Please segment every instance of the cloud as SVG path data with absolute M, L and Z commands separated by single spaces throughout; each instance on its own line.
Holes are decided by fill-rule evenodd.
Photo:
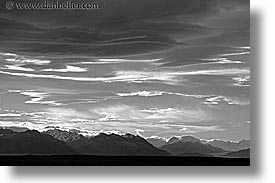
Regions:
M 162 58 L 156 59 L 144 59 L 140 60 L 134 59 L 121 59 L 115 58 L 112 58 L 108 59 L 96 59 L 96 61 L 88 62 L 77 62 L 72 64 L 77 65 L 96 65 L 109 64 L 126 63 L 149 63 L 153 65 L 160 65 L 163 63 L 157 63 L 157 62 L 162 60 Z
M 146 137 L 146 139 L 155 139 L 160 140 L 165 142 L 167 139 L 166 138 L 153 135 L 154 136 Z
M 239 0 L 231 0 L 229 4 L 226 0 L 215 1 L 211 0 L 141 0 L 137 1 L 119 0 L 115 1 L 107 0 L 100 0 L 102 1 L 97 1 L 101 7 L 99 10 L 93 11 L 49 11 L 52 13 L 45 13 L 35 11 L 21 12 L 14 11 L 11 13 L 3 8 L 0 9 L 0 13 L 5 17 L 16 19 L 17 18 L 22 21 L 38 25 L 47 25 L 51 27 L 59 25 L 74 25 L 86 27 L 92 27 L 104 29 L 114 29 L 115 25 L 120 27 L 123 25 L 144 20 L 150 21 L 164 19 L 169 19 L 176 21 L 175 17 L 183 16 L 187 19 L 195 20 L 200 19 L 221 17 L 224 18 L 223 14 L 226 14 L 229 18 L 227 23 L 231 24 L 233 18 L 236 19 L 232 15 L 249 10 L 249 1 Z M 37 0 L 34 2 L 44 2 L 44 0 Z M 4 7 L 4 2 L 0 2 L 3 6 L 0 7 Z M 63 2 L 67 0 L 59 0 Z M 82 0 L 86 2 L 90 0 Z M 72 0 L 73 2 L 78 0 Z
M 243 118 L 250 104 L 247 94 L 247 87 L 240 86 L 249 86 L 250 74 L 250 69 L 242 58 L 246 59 L 250 50 L 247 46 L 249 38 L 249 1 L 243 0 L 140 0 L 136 1 L 122 0 L 101 0 L 104 6 L 98 11 L 53 11 L 49 12 L 41 11 L 0 11 L 0 40 L 4 40 L 2 47 L 7 53 L 0 53 L 4 63 L 0 71 L 3 80 L 0 90 L 25 88 L 18 93 L 25 96 L 16 96 L 22 103 L 16 107 L 28 110 L 40 110 L 44 112 L 40 114 L 24 114 L 20 112 L 6 112 L 0 115 L 3 123 L 9 124 L 16 123 L 41 129 L 48 125 L 53 125 L 73 129 L 80 128 L 88 130 L 93 134 L 101 131 L 128 132 L 153 135 L 166 135 L 221 130 L 216 118 Z M 4 101 L 3 107 L 16 105 L 13 99 Z M 47 86 L 63 88 L 63 91 L 48 90 Z M 235 110 L 239 110 L 237 116 L 229 116 Z M 96 91 L 107 90 L 111 93 L 94 93 Z M 5 99 L 10 99 L 14 94 L 8 94 Z M 205 126 L 213 120 L 213 126 Z M 64 80 L 64 86 L 57 85 Z M 41 55 L 31 57 L 25 55 Z M 21 57 L 18 53 L 25 53 Z M 74 89 L 79 91 L 70 93 Z M 235 48 L 242 45 L 246 47 Z M 219 112 L 213 110 L 220 108 Z M 45 0 L 35 0 L 41 2 Z
M 135 59 L 116 59 L 118 58 L 112 59 L 112 58 L 110 59 L 98 59 L 99 62 L 108 62 L 121 63 L 128 62 L 126 63 L 133 62 L 156 62 L 164 59 L 161 58 L 157 59 L 143 59 L 139 60 Z
M 135 130 L 137 135 L 141 137 L 143 137 L 143 134 L 141 133 L 144 133 L 144 130 L 140 129 L 137 129 Z
M 27 96 L 31 99 L 24 102 L 27 104 L 43 104 L 57 106 L 62 105 L 62 103 L 53 100 L 49 100 L 49 98 L 52 96 L 49 93 L 43 92 L 32 90 L 10 90 L 7 92 L 12 93 L 21 93 L 19 94 Z
M 25 71 L 29 72 L 30 71 L 34 71 L 34 69 L 21 67 L 21 65 L 4 65 L 6 66 L 2 67 L 3 69 L 12 70 Z M 1 70 L 1 66 L 0 68 Z
M 69 53 L 108 56 L 134 55 L 148 53 L 165 50 L 177 47 L 185 43 L 180 42 L 183 38 L 188 39 L 199 36 L 206 37 L 211 35 L 209 31 L 218 24 L 220 29 L 225 28 L 235 29 L 241 26 L 249 27 L 249 19 L 243 19 L 243 17 L 249 18 L 249 1 L 231 0 L 229 4 L 226 0 L 215 1 L 211 0 L 141 0 L 137 1 L 119 0 L 115 1 L 109 0 L 101 0 L 97 2 L 103 5 L 100 10 L 92 11 L 57 11 L 53 10 L 49 11 L 8 11 L 4 8 L 5 2 L 0 2 L 0 26 L 3 27 L 0 31 L 1 35 L 9 35 L 9 36 L 1 36 L 0 39 L 7 40 L 8 37 L 10 43 L 6 43 L 6 45 L 14 45 L 14 49 L 26 52 L 45 53 Z M 17 41 L 19 36 L 21 41 L 19 49 L 12 43 Z M 30 45 L 30 39 L 36 41 Z M 37 0 L 34 2 L 44 2 L 44 0 Z
M 88 112 L 81 112 L 77 110 L 70 108 L 49 108 L 46 110 L 49 115 L 49 116 L 59 118 L 65 121 L 65 120 L 72 119 L 70 120 L 76 119 L 80 119 L 78 118 L 85 119 L 94 119 L 98 118 L 98 115 L 96 113 Z
M 2 55 L 8 58 L 5 58 L 5 61 L 15 64 L 29 64 L 42 65 L 46 65 L 52 62 L 49 60 L 45 60 L 33 58 L 29 58 L 24 56 L 22 56 L 12 53 L 6 53 L 0 52 L 0 55 Z
M 0 114 L 0 117 L 18 117 L 22 116 L 22 114 L 8 113 L 2 113 L 4 114 Z
M 21 94 L 29 97 L 32 98 L 24 103 L 35 104 L 45 104 L 56 105 L 60 105 L 62 104 L 55 102 L 57 101 L 50 101 L 48 100 L 44 101 L 42 100 L 49 96 L 48 95 L 47 93 L 38 92 L 30 90 L 31 91 L 23 91 L 19 93 Z
M 136 91 L 138 92 L 122 93 L 117 93 L 118 96 L 125 97 L 137 96 L 142 97 L 152 97 L 156 96 L 171 95 L 186 97 L 193 97 L 199 99 L 204 98 L 211 97 L 211 95 L 200 95 L 190 94 L 178 93 L 163 91 Z
M 16 58 L 6 58 L 6 61 L 15 64 L 15 65 L 6 66 L 10 71 L 1 70 L 0 73 L 3 74 L 22 77 L 36 78 L 47 79 L 66 80 L 88 82 L 109 82 L 107 83 L 117 82 L 138 83 L 159 82 L 172 85 L 178 85 L 184 81 L 184 76 L 198 76 L 202 75 L 219 76 L 232 76 L 232 78 L 236 83 L 235 85 L 241 86 L 245 86 L 249 79 L 250 68 L 224 68 L 204 69 L 200 69 L 172 68 L 168 69 L 160 68 L 150 69 L 139 71 L 141 70 L 118 70 L 114 71 L 109 75 L 98 77 L 76 77 L 64 75 L 56 75 L 45 73 L 27 73 L 35 70 L 28 68 L 24 68 L 24 64 L 32 64 L 40 66 L 43 65 L 47 65 L 52 62 L 49 60 L 44 60 L 36 58 L 27 58 L 13 54 L 9 53 L 2 53 L 2 55 Z M 48 72 L 86 72 L 88 68 L 84 68 L 68 65 L 64 68 L 53 69 L 53 68 L 44 69 L 41 71 Z M 127 59 L 107 58 L 109 59 L 99 59 L 99 62 L 124 62 L 128 61 Z M 130 62 L 145 62 L 154 63 L 162 59 L 160 57 L 159 59 L 129 60 Z M 25 71 L 25 73 L 19 72 L 12 72 L 12 70 L 16 70 Z
M 206 61 L 210 61 L 212 62 L 203 63 L 206 64 L 218 64 L 216 63 L 221 64 L 243 64 L 244 62 L 237 60 L 232 60 L 228 58 L 220 57 L 222 58 L 215 58 L 205 59 L 201 59 L 199 60 Z M 200 62 L 199 64 L 201 64 Z
M 102 117 L 97 120 L 102 121 L 124 121 L 129 122 L 134 121 L 138 123 L 140 122 L 142 123 L 148 121 L 146 122 L 151 122 L 164 120 L 181 121 L 179 122 L 186 121 L 191 122 L 193 121 L 198 122 L 196 121 L 201 121 L 202 119 L 206 120 L 208 117 L 202 110 L 198 109 L 173 108 L 165 108 L 167 109 L 156 108 L 144 109 L 140 109 L 136 107 L 127 105 L 111 105 L 113 106 L 102 107 L 91 109 L 90 108 L 90 112 L 96 113 L 100 115 Z
M 161 121 L 164 120 L 168 120 L 182 122 L 198 122 L 203 120 L 207 120 L 209 117 L 204 111 L 199 108 L 195 109 L 190 109 L 183 107 L 179 108 L 163 108 L 165 109 L 159 108 L 153 108 L 140 110 L 143 112 L 150 114 L 150 115 L 145 118 L 148 119 Z
M 219 56 L 235 56 L 244 55 L 248 55 L 251 53 L 249 52 L 239 52 L 235 53 L 222 54 Z
M 197 126 L 187 125 L 183 125 L 181 129 L 179 130 L 183 133 L 198 133 L 203 132 L 218 131 L 223 131 L 226 129 L 219 127 L 221 126 Z
M 232 79 L 235 83 L 232 85 L 239 86 L 250 86 L 250 82 L 249 84 L 250 80 L 250 75 L 246 76 L 244 76 L 232 77 Z
M 138 81 L 155 80 L 171 82 L 175 82 L 181 80 L 177 77 L 183 76 L 194 75 L 214 75 L 219 76 L 217 75 L 224 76 L 249 74 L 251 69 L 247 68 L 225 68 L 223 69 L 210 69 L 206 70 L 182 71 L 150 71 L 146 72 L 142 71 L 117 71 L 116 74 L 117 81 Z
M 96 27 L 104 27 L 113 28 L 115 22 L 119 25 L 133 21 L 145 19 L 151 19 L 155 17 L 164 17 L 170 15 L 176 15 L 180 14 L 193 13 L 205 10 L 205 1 L 195 0 L 149 0 L 151 1 L 144 0 L 140 0 L 135 2 L 124 0 L 113 1 L 107 0 L 98 1 L 101 7 L 99 10 L 93 11 L 67 11 L 62 12 L 58 11 L 51 11 L 51 13 L 45 15 L 43 12 L 13 12 L 12 14 L 2 8 L 0 9 L 2 14 L 8 17 L 14 18 L 19 17 L 22 21 L 26 22 L 28 21 L 34 24 L 54 26 L 59 24 L 64 25 L 76 25 L 88 27 L 92 27 L 93 24 L 95 28 Z M 34 2 L 44 2 L 44 0 L 37 0 Z M 80 16 L 81 19 L 77 18 L 76 15 Z M 64 2 L 66 0 L 60 0 L 60 2 Z M 89 0 L 82 0 L 87 2 Z M 123 11 L 123 14 L 120 12 Z
M 221 102 L 225 102 L 230 105 L 238 105 L 243 106 L 250 105 L 250 100 L 248 99 L 244 99 L 236 97 L 232 97 L 218 96 L 212 96 L 214 97 L 210 97 L 206 99 L 203 103 L 203 104 L 212 105 L 217 105 L 221 103 Z
M 111 92 L 89 93 L 76 92 L 64 90 L 60 90 L 50 89 L 48 88 L 43 90 L 41 88 L 39 91 L 33 90 L 9 90 L 8 93 L 18 93 L 25 96 L 29 97 L 31 99 L 26 100 L 25 103 L 28 104 L 39 104 L 53 106 L 64 106 L 74 104 L 84 104 L 99 103 L 99 102 L 111 99 L 115 99 L 119 98 L 119 97 L 112 94 Z
M 136 107 L 124 105 L 110 105 L 112 106 L 98 107 L 93 107 L 87 110 L 80 110 L 69 108 L 64 108 L 56 107 L 48 108 L 40 112 L 29 113 L 21 111 L 7 111 L 1 115 L 0 126 L 9 126 L 24 127 L 41 131 L 47 130 L 50 126 L 62 129 L 79 129 L 83 135 L 95 135 L 101 132 L 122 134 L 125 133 L 135 133 L 140 136 L 145 136 L 148 134 L 155 135 L 160 134 L 164 135 L 165 134 L 196 133 L 211 131 L 222 131 L 223 129 L 218 126 L 184 125 L 185 119 L 188 124 L 198 122 L 201 118 L 207 120 L 204 116 L 200 116 L 200 112 L 194 112 L 197 110 L 177 109 L 170 108 L 160 109 L 155 108 L 142 111 Z M 21 120 L 16 120 L 19 116 Z
M 117 93 L 117 95 L 123 97 L 134 96 L 149 97 L 156 96 L 160 96 L 165 92 L 157 91 L 138 91 L 140 92 L 125 93 Z
M 71 72 L 86 72 L 87 70 L 87 68 L 82 68 L 74 66 L 66 65 L 66 68 L 62 69 L 44 69 L 41 71 L 52 72 L 66 72 L 64 73 Z
M 141 109 L 134 106 L 124 105 L 110 105 L 102 107 L 92 107 L 86 110 L 82 111 L 77 110 L 70 108 L 58 108 L 56 107 L 47 109 L 46 111 L 48 119 L 52 119 L 69 123 L 74 123 L 86 121 L 96 123 L 99 125 L 106 126 L 107 124 L 112 125 L 113 123 L 119 125 L 123 124 L 135 127 L 146 127 L 146 124 L 152 127 L 158 125 L 164 127 L 166 123 L 161 123 L 161 121 L 170 121 L 171 123 L 184 122 L 199 122 L 203 120 L 207 120 L 209 117 L 205 112 L 200 109 L 171 108 L 167 108 L 163 109 L 159 108 Z
M 230 105 L 239 105 L 243 106 L 251 104 L 250 103 L 250 101 L 248 99 L 244 98 L 224 96 L 214 95 L 194 95 L 196 94 L 190 95 L 192 94 L 177 93 L 161 91 L 137 91 L 139 92 L 121 93 L 117 93 L 118 96 L 125 97 L 131 97 L 135 96 L 144 97 L 153 97 L 167 95 L 172 95 L 186 97 L 191 97 L 202 101 L 203 104 L 212 105 L 217 105 L 221 103 L 222 102 L 224 102 Z
M 109 105 L 111 106 L 101 107 L 97 107 L 90 109 L 90 112 L 94 112 L 100 115 L 102 117 L 97 120 L 101 121 L 116 121 L 114 120 L 121 121 L 137 121 L 144 120 L 148 114 L 141 112 L 135 107 L 134 106 L 122 105 Z

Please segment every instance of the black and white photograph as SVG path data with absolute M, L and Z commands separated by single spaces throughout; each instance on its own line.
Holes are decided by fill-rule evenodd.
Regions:
M 17 165 L 114 166 L 250 166 L 250 127 L 252 121 L 250 117 L 250 89 L 251 85 L 250 72 L 251 63 L 250 52 L 250 0 L 69 0 L 1 0 L 0 7 L 0 165 Z

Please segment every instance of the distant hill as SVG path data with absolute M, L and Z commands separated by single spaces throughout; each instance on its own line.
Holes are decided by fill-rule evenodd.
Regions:
M 201 143 L 206 145 L 210 145 L 214 147 L 222 149 L 226 151 L 237 151 L 250 148 L 250 140 L 246 140 L 244 139 L 238 142 L 221 140 L 214 139 L 212 140 L 205 140 L 201 139 L 191 136 L 182 136 L 176 137 L 178 136 L 173 136 L 167 140 L 164 138 L 156 137 L 152 137 L 146 138 L 147 141 L 152 144 L 156 147 L 162 147 L 162 146 L 171 144 L 179 142 L 189 142 L 194 143 L 196 142 Z
M 250 149 L 246 149 L 242 150 L 234 152 L 230 152 L 226 154 L 226 156 L 231 157 L 247 158 L 250 158 Z
M 226 151 L 222 149 L 214 147 L 210 145 L 205 144 L 198 142 L 183 142 L 179 141 L 174 143 L 165 145 L 161 147 L 160 148 L 172 154 L 173 155 L 180 155 L 188 153 L 197 153 L 204 154 L 221 153 Z
M 221 148 L 228 151 L 237 151 L 250 148 L 250 140 L 242 140 L 238 142 L 227 141 L 219 140 L 214 140 L 206 142 L 206 144 L 209 144 L 215 147 Z
M 182 136 L 180 137 L 173 137 L 168 140 L 167 144 L 172 144 L 178 142 L 189 142 L 193 143 L 197 142 L 201 142 L 200 139 L 196 138 L 192 136 Z
M 99 155 L 130 155 L 153 156 L 166 156 L 171 154 L 163 150 L 158 149 L 141 137 L 130 134 L 121 135 L 111 134 L 106 134 L 102 133 L 96 136 L 89 137 L 85 137 L 82 135 L 73 132 L 69 132 L 63 131 L 56 129 L 50 130 L 44 133 L 54 136 L 53 137 L 63 141 L 69 146 L 77 150 L 80 154 Z
M 152 137 L 146 138 L 147 141 L 156 147 L 160 147 L 164 145 L 172 144 L 176 142 L 201 142 L 200 139 L 196 138 L 192 136 L 184 136 L 178 137 L 174 136 L 172 137 L 166 141 L 166 139 L 157 137 Z
M 63 142 L 56 139 L 49 135 L 40 133 L 40 132 L 33 130 L 28 130 L 24 132 L 15 132 L 11 130 L 7 129 L 0 129 L 0 153 L 3 154 L 76 154 L 75 150 L 68 146 Z
M 146 140 L 151 144 L 156 147 L 160 147 L 166 144 L 166 140 L 162 138 L 150 137 L 146 138 Z

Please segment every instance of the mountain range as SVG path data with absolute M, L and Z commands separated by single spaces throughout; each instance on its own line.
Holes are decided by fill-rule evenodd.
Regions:
M 10 129 L 0 129 L 0 154 L 59 154 L 63 155 L 68 154 L 93 155 L 116 156 L 171 156 L 212 156 L 219 155 L 231 157 L 249 157 L 249 140 L 243 140 L 239 142 L 234 142 L 217 140 L 205 141 L 192 136 L 172 137 L 167 141 L 163 138 L 149 138 L 145 139 L 137 135 L 133 135 L 128 133 L 123 135 L 101 133 L 94 136 L 85 136 L 75 131 L 65 131 L 58 129 L 51 129 L 43 132 L 39 132 L 35 130 L 18 131 L 14 131 Z
M 196 138 L 192 136 L 174 136 L 172 137 L 167 140 L 164 138 L 156 137 L 152 137 L 146 138 L 147 141 L 152 144 L 156 147 L 160 147 L 166 145 L 175 143 L 180 141 L 183 142 L 193 142 L 191 143 L 197 142 L 201 142 L 201 140 Z
M 177 156 L 181 155 L 190 154 L 196 153 L 195 154 L 199 153 L 202 154 L 211 154 L 222 153 L 226 152 L 226 151 L 220 148 L 214 147 L 210 145 L 205 144 L 198 142 L 185 142 L 179 141 L 174 143 L 165 145 L 160 147 L 160 149 L 164 150 L 172 154 L 173 155 L 177 155 Z
M 65 142 L 69 146 L 77 150 L 81 154 L 104 155 L 135 155 L 148 156 L 152 155 L 157 156 L 166 156 L 170 154 L 163 150 L 158 149 L 141 137 L 130 134 L 121 135 L 100 133 L 98 136 L 85 137 L 82 135 L 75 132 L 71 132 L 63 131 L 56 129 L 52 130 L 49 130 L 43 133 L 50 135 L 59 140 Z
M 230 141 L 216 140 L 212 140 L 205 143 L 208 144 L 209 144 L 215 147 L 221 148 L 228 151 L 238 151 L 250 148 L 250 140 L 246 140 L 244 139 L 238 142 Z
M 29 130 L 22 132 L 15 132 L 11 130 L 7 129 L 0 129 L 0 153 L 3 154 L 73 154 L 77 153 L 74 149 L 66 145 L 64 142 L 60 141 L 49 135 L 43 134 L 37 131 L 33 130 Z
M 201 139 L 191 136 L 181 136 L 177 137 L 172 137 L 167 140 L 163 138 L 156 137 L 152 137 L 146 138 L 147 141 L 152 144 L 156 147 L 160 148 L 167 145 L 179 142 L 185 143 L 188 142 L 202 144 L 214 147 L 222 149 L 226 151 L 239 151 L 241 150 L 250 148 L 250 140 L 246 140 L 244 139 L 240 141 L 236 142 L 232 141 L 228 141 L 213 139 L 215 140 L 205 140 Z

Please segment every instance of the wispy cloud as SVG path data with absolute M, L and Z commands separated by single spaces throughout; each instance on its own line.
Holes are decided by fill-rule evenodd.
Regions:
M 161 65 L 164 63 L 157 62 L 163 60 L 162 58 L 152 59 L 127 59 L 111 58 L 103 58 L 101 59 L 95 59 L 95 61 L 78 62 L 72 63 L 75 65 L 94 65 L 111 64 L 128 63 L 148 63 L 152 65 Z
M 57 101 L 46 99 L 50 97 L 50 95 L 46 93 L 32 90 L 9 90 L 9 93 L 21 93 L 19 94 L 27 96 L 31 99 L 25 101 L 26 104 L 42 104 L 58 106 L 63 104 L 58 102 Z
M 0 114 L 0 117 L 18 117 L 22 116 L 22 114 L 10 113 L 2 113 L 4 114 Z
M 221 126 L 197 126 L 187 125 L 183 125 L 181 129 L 179 130 L 183 133 L 198 133 L 203 132 L 218 131 L 223 131 L 226 129 L 219 127 Z
M 76 119 L 87 119 L 91 120 L 96 119 L 100 116 L 95 113 L 89 112 L 81 112 L 72 108 L 59 108 L 55 107 L 57 108 L 49 108 L 46 110 L 49 116 L 57 118 L 61 120 L 65 121 L 69 119 L 71 120 Z
M 0 52 L 0 55 L 6 56 L 5 61 L 15 64 L 29 64 L 42 65 L 46 65 L 50 63 L 52 62 L 50 60 L 46 60 L 35 58 L 30 58 L 23 56 L 18 55 L 13 53 L 4 53 Z
M 66 68 L 60 69 L 44 69 L 40 71 L 53 72 L 66 72 L 64 73 L 69 72 L 86 72 L 87 70 L 87 68 L 82 68 L 74 66 L 66 65 Z
M 234 53 L 222 54 L 220 55 L 222 56 L 233 56 L 244 55 L 248 55 L 251 53 L 249 52 L 238 52 Z
M 250 75 L 245 76 L 247 75 L 244 76 L 232 77 L 232 80 L 236 83 L 233 83 L 233 85 L 238 86 L 250 86 L 249 82 L 250 80 Z
M 93 107 L 89 109 L 84 111 L 80 111 L 70 108 L 61 108 L 59 107 L 49 108 L 46 110 L 47 116 L 53 119 L 69 123 L 84 122 L 82 121 L 92 122 L 102 126 L 103 127 L 107 125 L 112 125 L 113 123 L 120 126 L 124 126 L 120 129 L 124 129 L 127 125 L 132 128 L 142 127 L 142 131 L 148 124 L 152 127 L 156 126 L 161 127 L 165 126 L 170 127 L 169 124 L 165 125 L 167 123 L 157 123 L 163 121 L 169 121 L 172 123 L 183 122 L 187 121 L 188 123 L 193 122 L 198 122 L 209 119 L 209 116 L 199 109 L 189 109 L 181 108 L 177 109 L 172 108 L 160 109 L 156 108 L 148 109 L 140 109 L 136 107 L 132 106 L 124 105 L 110 105 L 103 107 Z
M 109 58 L 101 58 L 103 59 L 98 59 L 99 62 L 105 62 L 118 63 L 122 63 L 127 62 L 125 63 L 134 62 L 155 62 L 163 60 L 162 58 L 152 59 L 138 59 L 140 60 L 136 59 L 125 59 Z
M 18 93 L 25 96 L 29 97 L 30 98 L 24 102 L 27 104 L 39 104 L 53 106 L 64 106 L 74 104 L 85 104 L 98 103 L 102 101 L 108 100 L 115 99 L 119 98 L 119 96 L 116 96 L 109 92 L 103 93 L 85 93 L 77 92 L 75 93 L 71 91 L 62 90 L 60 91 L 54 89 L 50 92 L 48 88 L 43 90 L 37 90 L 39 91 L 33 90 L 8 90 L 8 93 Z
M 250 101 L 248 99 L 244 98 L 225 96 L 213 95 L 200 95 L 179 93 L 160 91 L 138 91 L 140 92 L 121 93 L 117 93 L 118 96 L 125 97 L 131 97 L 135 96 L 144 97 L 153 97 L 167 95 L 172 95 L 186 97 L 191 97 L 202 101 L 201 103 L 209 105 L 217 105 L 221 103 L 222 102 L 224 102 L 230 105 L 249 105 L 250 103 Z
M 137 96 L 144 97 L 150 97 L 166 95 L 172 95 L 186 97 L 192 97 L 200 99 L 201 98 L 205 98 L 213 96 L 211 95 L 200 95 L 179 93 L 163 91 L 136 91 L 138 92 L 122 93 L 117 93 L 118 96 L 125 97 Z
M 170 108 L 164 109 L 151 109 L 147 111 L 141 111 L 134 107 L 125 105 L 110 106 L 99 108 L 91 108 L 90 110 L 82 111 L 70 108 L 62 108 L 58 107 L 48 108 L 42 112 L 29 113 L 22 111 L 9 111 L 1 114 L 2 120 L 0 120 L 0 126 L 9 126 L 24 127 L 44 131 L 52 127 L 57 127 L 61 129 L 73 130 L 78 129 L 84 135 L 96 135 L 99 133 L 114 133 L 118 134 L 129 133 L 135 133 L 140 136 L 146 136 L 147 132 L 150 134 L 186 134 L 193 134 L 202 132 L 217 131 L 224 131 L 222 127 L 214 125 L 213 126 L 197 125 L 187 125 L 182 123 L 184 120 L 180 116 L 181 121 L 180 123 L 175 119 L 169 122 L 163 122 L 166 120 L 161 120 L 161 117 L 165 118 L 175 116 L 175 113 L 182 113 L 184 109 L 174 109 Z M 15 118 L 20 116 L 21 120 L 15 123 L 11 118 Z M 155 115 L 159 115 L 156 121 L 151 117 Z M 188 123 L 190 124 L 191 119 L 189 115 Z M 187 112 L 185 111 L 185 115 L 191 111 Z M 195 114 L 195 111 L 190 113 Z M 8 118 L 4 120 L 5 116 Z
M 220 57 L 222 58 L 215 58 L 205 59 L 201 59 L 199 60 L 208 61 L 212 61 L 214 62 L 206 63 L 199 63 L 202 64 L 240 64 L 245 63 L 239 60 L 232 60 L 228 58 Z
M 117 93 L 117 95 L 123 97 L 134 96 L 149 97 L 156 96 L 160 96 L 165 92 L 159 91 L 137 91 L 139 92 L 125 93 Z
M 151 71 L 115 71 L 115 76 L 101 77 L 78 77 L 62 76 L 54 75 L 40 74 L 20 73 L 0 71 L 1 74 L 6 74 L 16 76 L 21 76 L 33 78 L 42 78 L 49 79 L 68 80 L 76 81 L 93 82 L 137 82 L 156 81 L 160 81 L 171 84 L 176 84 L 179 82 L 183 82 L 181 76 L 194 75 L 219 75 L 223 76 L 232 75 L 241 75 L 250 73 L 250 68 L 231 68 L 229 69 L 221 69 L 207 70 L 185 71 L 177 71 L 179 72 L 171 71 L 159 71 L 155 72 Z
M 173 108 L 159 109 L 161 108 L 139 109 L 133 106 L 123 105 L 113 105 L 115 106 L 110 106 L 99 108 L 91 109 L 90 111 L 94 112 L 100 115 L 102 117 L 97 120 L 102 121 L 133 121 L 140 122 L 144 121 L 151 122 L 164 120 L 181 121 L 190 121 L 188 122 L 195 121 L 201 121 L 201 119 L 207 119 L 207 116 L 202 110 L 198 109 Z
M 25 71 L 29 72 L 32 71 L 36 71 L 34 69 L 22 67 L 21 65 L 6 65 L 1 68 L 0 66 L 1 69 L 14 70 L 21 71 Z
M 224 102 L 230 105 L 238 105 L 243 106 L 248 105 L 250 104 L 250 100 L 246 99 L 246 98 L 244 99 L 236 97 L 231 97 L 219 96 L 216 96 L 208 98 L 202 103 L 209 105 L 217 105 L 221 103 L 222 102 Z

